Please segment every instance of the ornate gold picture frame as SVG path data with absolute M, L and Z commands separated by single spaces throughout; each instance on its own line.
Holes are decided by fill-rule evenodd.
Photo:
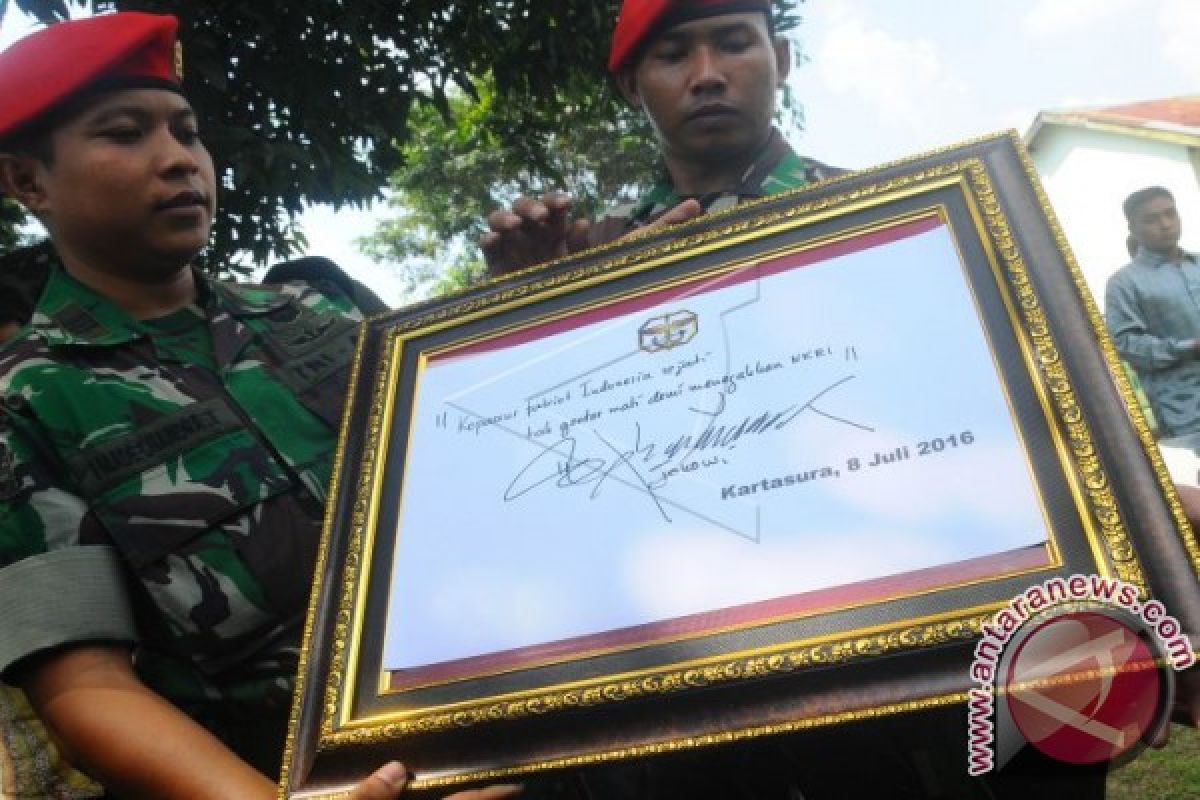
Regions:
M 1018 140 L 1007 133 L 750 203 L 669 230 L 632 238 L 363 324 L 309 616 L 281 793 L 289 797 L 335 797 L 381 762 L 399 756 L 415 772 L 414 790 L 438 790 L 963 702 L 981 623 L 1027 587 L 1058 575 L 1093 574 L 1118 578 L 1161 598 L 1190 630 L 1197 630 L 1199 553 L 1149 431 L 1139 415 L 1095 306 Z

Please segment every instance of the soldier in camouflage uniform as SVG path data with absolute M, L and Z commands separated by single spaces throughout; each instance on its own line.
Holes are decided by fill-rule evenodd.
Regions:
M 788 40 L 774 35 L 770 3 L 765 0 L 642 0 L 624 3 L 615 31 L 609 67 L 623 96 L 646 114 L 657 132 L 663 156 L 662 172 L 654 186 L 639 200 L 613 208 L 593 221 L 570 219 L 570 197 L 553 192 L 540 199 L 521 197 L 511 209 L 492 212 L 481 245 L 492 274 L 503 274 L 578 250 L 609 242 L 641 229 L 682 222 L 697 215 L 727 209 L 744 201 L 799 188 L 843 172 L 795 153 L 772 124 L 776 90 L 786 79 L 791 62 Z
M 297 634 L 309 587 L 295 575 L 311 574 L 358 312 L 340 297 L 332 298 L 296 284 L 251 289 L 197 278 L 196 303 L 154 320 L 135 320 L 115 303 L 56 269 L 26 331 L 0 358 L 1 425 L 6 449 L 0 462 L 1 529 L 23 533 L 0 538 L 0 558 L 51 592 L 61 592 L 60 580 L 95 590 L 77 593 L 87 613 L 47 618 L 43 609 L 61 607 L 61 600 L 38 596 L 24 585 L 18 611 L 33 615 L 0 642 L 0 662 L 6 665 L 34 650 L 83 636 L 138 643 L 138 671 L 145 682 L 215 730 L 249 734 L 247 744 L 282 741 L 282 727 L 263 735 L 263 719 L 281 726 L 290 704 L 290 676 L 295 672 Z M 277 768 L 278 752 L 265 754 L 264 769 Z M 124 572 L 137 582 L 127 587 Z
M 34 707 L 74 763 L 122 796 L 271 798 L 278 767 L 348 370 L 360 311 L 334 286 L 320 292 L 306 285 L 246 286 L 207 280 L 189 266 L 206 242 L 215 206 L 216 176 L 175 72 L 175 18 L 125 12 L 54 25 L 0 53 L 0 186 L 44 222 L 58 255 L 30 321 L 0 353 L 0 677 L 25 689 Z M 353 800 L 396 798 L 407 778 L 402 766 L 392 762 L 350 791 Z M 473 796 L 502 798 L 512 791 L 500 786 Z

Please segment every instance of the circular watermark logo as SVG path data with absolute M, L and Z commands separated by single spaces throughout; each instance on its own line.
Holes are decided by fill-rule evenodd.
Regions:
M 1053 759 L 1076 764 L 1092 764 L 1133 757 L 1137 743 L 1150 740 L 1166 726 L 1174 690 L 1174 674 L 1194 666 L 1198 656 L 1178 619 L 1170 615 L 1161 601 L 1146 598 L 1139 587 L 1111 576 L 1077 574 L 1050 578 L 1025 589 L 982 624 L 971 667 L 973 686 L 967 693 L 967 773 L 976 777 L 1005 766 L 1029 744 Z
M 1015 648 L 1003 681 L 1010 716 L 1025 740 L 1050 757 L 1067 763 L 1092 764 L 1113 760 L 1129 751 L 1164 720 L 1166 690 L 1162 664 L 1152 644 L 1130 624 L 1102 611 L 1076 611 L 1049 618 L 1031 627 Z

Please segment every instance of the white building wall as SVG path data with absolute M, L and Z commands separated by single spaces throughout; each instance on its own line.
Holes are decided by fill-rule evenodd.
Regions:
M 1101 311 L 1107 277 L 1128 261 L 1125 243 L 1128 230 L 1120 205 L 1130 192 L 1151 185 L 1162 185 L 1174 194 L 1183 222 L 1182 247 L 1200 250 L 1200 185 L 1187 147 L 1145 138 L 1049 124 L 1042 129 L 1031 154 L 1059 220 Z

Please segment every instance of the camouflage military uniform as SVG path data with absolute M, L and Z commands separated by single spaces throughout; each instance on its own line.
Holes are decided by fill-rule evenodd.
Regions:
M 767 196 L 802 187 L 840 174 L 845 171 L 796 154 L 777 130 L 772 130 L 770 137 L 754 161 L 742 176 L 738 185 L 730 190 L 696 197 L 708 213 L 730 208 L 747 200 Z M 595 221 L 589 233 L 589 244 L 595 246 L 617 239 L 654 220 L 691 196 L 679 194 L 665 173 L 650 191 L 637 201 L 610 209 Z
M 320 293 L 299 284 L 252 288 L 198 279 L 198 303 L 157 321 L 135 321 L 105 298 L 55 270 L 27 328 L 0 356 L 0 616 L 0 672 L 7 672 L 27 656 L 62 644 L 109 641 L 134 643 L 136 670 L 147 684 L 218 733 L 243 756 L 268 773 L 276 771 L 308 591 L 359 312 L 341 295 Z

